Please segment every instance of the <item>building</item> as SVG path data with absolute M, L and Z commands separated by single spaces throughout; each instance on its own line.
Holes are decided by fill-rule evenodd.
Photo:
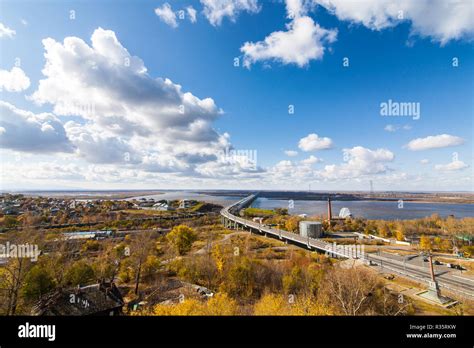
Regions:
M 299 230 L 301 237 L 317 238 L 321 237 L 323 233 L 322 232 L 322 225 L 320 222 L 314 221 L 300 221 L 299 226 Z
M 179 208 L 182 209 L 186 209 L 191 207 L 195 205 L 196 205 L 196 201 L 192 200 L 184 199 L 179 202 Z
M 71 289 L 58 289 L 43 297 L 32 309 L 32 315 L 41 316 L 112 316 L 121 315 L 124 302 L 123 298 L 119 290 L 113 282 L 107 282 L 103 280 L 97 284 Z
M 152 207 L 153 210 L 164 211 L 168 211 L 170 209 L 169 205 L 167 201 L 161 201 L 159 202 L 154 204 Z

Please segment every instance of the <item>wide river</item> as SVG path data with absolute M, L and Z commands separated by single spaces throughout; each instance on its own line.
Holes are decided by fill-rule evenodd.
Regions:
M 382 202 L 384 201 L 332 201 L 332 211 L 333 215 L 338 215 L 341 208 L 346 207 L 350 210 L 354 217 L 360 217 L 370 219 L 413 219 L 426 217 L 436 213 L 443 217 L 453 215 L 458 218 L 467 217 L 474 217 L 474 204 L 438 203 L 433 203 L 403 202 L 403 208 L 399 208 L 398 201 Z M 135 199 L 144 198 L 153 198 L 157 200 L 164 199 L 168 200 L 185 199 L 193 199 L 218 204 L 225 206 L 240 199 L 235 196 L 217 196 L 185 191 L 173 191 L 155 195 L 134 197 Z M 327 203 L 323 201 L 295 200 L 292 208 L 289 209 L 290 214 L 327 215 Z M 264 209 L 285 208 L 290 208 L 289 200 L 268 199 L 263 197 L 257 199 L 251 206 Z

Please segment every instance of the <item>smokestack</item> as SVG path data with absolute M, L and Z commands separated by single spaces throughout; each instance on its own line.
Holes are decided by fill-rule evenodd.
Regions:
M 332 217 L 332 213 L 331 200 L 329 195 L 328 197 L 328 204 L 327 202 L 328 208 L 328 221 L 330 224 Z
M 431 279 L 434 283 L 435 281 L 435 276 L 433 267 L 432 258 L 431 252 L 428 257 L 430 269 L 430 273 Z

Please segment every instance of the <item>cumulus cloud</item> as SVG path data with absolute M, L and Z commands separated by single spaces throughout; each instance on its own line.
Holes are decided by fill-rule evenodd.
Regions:
M 318 158 L 312 155 L 311 156 L 301 161 L 302 165 L 303 164 L 309 165 L 314 164 L 322 161 Z
M 411 35 L 418 35 L 424 37 L 429 37 L 443 45 L 450 41 L 465 38 L 472 39 L 474 32 L 474 23 L 472 19 L 474 15 L 474 7 L 471 0 L 371 0 L 357 1 L 335 0 L 314 0 L 314 2 L 324 7 L 341 20 L 363 25 L 371 30 L 380 30 L 398 25 L 400 23 L 407 21 L 411 24 Z
M 293 150 L 288 150 L 284 151 L 285 154 L 290 157 L 294 157 L 298 155 L 298 152 Z
M 445 134 L 440 134 L 442 135 L 430 136 L 423 138 L 418 138 L 410 141 L 406 146 L 409 150 L 416 151 L 431 149 L 449 147 L 461 145 L 464 143 L 464 139 L 456 136 Z
M 73 151 L 73 147 L 68 138 L 62 124 L 54 115 L 47 113 L 36 114 L 16 108 L 15 106 L 4 101 L 0 101 L 0 113 L 2 116 L 0 119 L 0 147 L 8 149 L 36 153 L 69 152 Z
M 13 38 L 16 33 L 16 31 L 8 27 L 2 23 L 0 23 L 0 38 L 6 37 L 9 38 Z
M 453 160 L 453 161 L 447 164 L 441 164 L 435 165 L 435 169 L 439 171 L 456 171 L 464 169 L 470 166 L 466 164 L 462 161 L 458 160 Z
M 301 150 L 308 152 L 309 151 L 314 151 L 331 148 L 333 144 L 332 139 L 331 139 L 327 137 L 319 137 L 316 133 L 312 133 L 307 136 L 301 139 L 300 140 L 298 146 Z
M 201 4 L 203 5 L 203 12 L 205 16 L 213 26 L 219 26 L 222 22 L 225 17 L 228 17 L 231 21 L 235 21 L 240 12 L 257 13 L 261 10 L 257 0 L 201 0 Z
M 30 80 L 21 68 L 17 67 L 13 67 L 10 71 L 6 70 L 0 69 L 0 91 L 5 90 L 9 92 L 19 92 L 27 89 L 30 85 Z
M 196 23 L 197 19 L 197 12 L 192 6 L 188 6 L 187 8 L 186 6 L 186 11 L 188 15 L 189 19 L 191 23 Z
M 372 150 L 361 146 L 357 146 L 352 148 L 343 150 L 345 161 L 345 163 L 338 165 L 326 165 L 323 170 L 318 172 L 318 174 L 321 178 L 330 179 L 342 179 L 355 178 L 366 175 L 386 173 L 388 170 L 387 163 L 393 161 L 394 155 L 392 152 L 386 149 L 380 149 Z
M 337 30 L 328 30 L 323 28 L 308 16 L 295 16 L 290 23 L 286 24 L 286 31 L 277 31 L 272 33 L 262 41 L 256 42 L 246 42 L 240 49 L 244 56 L 244 66 L 249 67 L 253 64 L 259 61 L 273 60 L 285 64 L 294 64 L 300 67 L 304 67 L 312 60 L 322 59 L 325 51 L 325 44 L 336 42 Z
M 220 134 L 213 129 L 213 122 L 223 113 L 210 98 L 201 99 L 188 92 L 184 92 L 181 86 L 166 78 L 154 78 L 150 76 L 144 63 L 139 57 L 133 56 L 121 44 L 113 31 L 98 28 L 93 33 L 90 46 L 78 37 L 66 37 L 62 43 L 50 38 L 43 40 L 46 62 L 43 72 L 45 78 L 39 81 L 39 87 L 29 98 L 39 104 L 52 104 L 55 115 L 64 116 L 80 116 L 80 121 L 66 123 L 65 129 L 79 156 L 89 163 L 98 164 L 114 164 L 123 167 L 132 167 L 145 172 L 173 172 L 188 176 L 219 175 L 219 170 L 236 173 L 251 170 L 239 162 L 213 166 L 207 162 L 219 163 L 218 154 L 231 146 L 228 133 Z
M 160 7 L 155 8 L 155 14 L 164 22 L 174 28 L 178 28 L 177 17 L 175 13 L 172 9 L 170 4 L 169 3 L 165 3 Z

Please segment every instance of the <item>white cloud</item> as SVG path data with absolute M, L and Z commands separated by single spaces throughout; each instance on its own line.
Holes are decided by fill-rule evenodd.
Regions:
M 390 125 L 386 125 L 384 128 L 385 131 L 391 132 L 395 132 L 397 129 L 398 128 L 393 125 L 389 124 Z
M 442 148 L 461 145 L 464 143 L 464 139 L 456 136 L 445 134 L 440 134 L 442 135 L 430 136 L 423 138 L 418 138 L 410 141 L 406 146 L 409 149 L 413 151 L 427 150 L 428 149 Z
M 441 171 L 456 171 L 464 169 L 470 166 L 466 164 L 462 161 L 458 160 L 453 160 L 453 161 L 447 164 L 441 164 L 435 165 L 435 169 Z
M 311 156 L 301 161 L 302 164 L 309 165 L 321 162 L 321 159 L 318 158 L 312 155 Z
M 288 150 L 284 151 L 285 154 L 290 157 L 294 157 L 298 155 L 298 152 L 293 150 Z
M 322 59 L 325 49 L 324 44 L 336 42 L 337 30 L 328 30 L 321 27 L 308 16 L 296 17 L 287 25 L 287 30 L 274 32 L 261 41 L 255 43 L 251 42 L 246 42 L 240 49 L 244 56 L 244 66 L 249 67 L 258 61 L 274 60 L 283 64 L 295 64 L 300 67 L 304 67 L 312 60 Z
M 0 113 L 2 117 L 0 119 L 0 144 L 2 148 L 18 151 L 22 151 L 36 153 L 70 152 L 74 149 L 68 138 L 61 122 L 53 115 L 48 113 L 34 114 L 31 112 L 22 110 L 4 101 L 0 101 Z
M 21 19 L 21 23 L 25 26 L 28 26 L 28 21 L 24 19 Z
M 30 80 L 21 68 L 17 67 L 13 67 L 10 71 L 0 69 L 0 91 L 5 90 L 11 92 L 19 92 L 27 89 L 30 85 Z
M 170 4 L 169 3 L 165 3 L 160 7 L 155 8 L 155 14 L 164 22 L 174 28 L 178 28 L 177 18 L 175 13 L 172 9 Z
M 231 147 L 228 133 L 220 134 L 213 129 L 213 123 L 222 113 L 211 98 L 200 99 L 189 92 L 182 91 L 182 87 L 167 79 L 150 77 L 144 63 L 139 57 L 133 56 L 119 42 L 113 31 L 98 28 L 93 33 L 90 46 L 78 37 L 66 37 L 62 43 L 50 38 L 43 40 L 46 62 L 43 72 L 45 78 L 39 81 L 39 86 L 30 98 L 38 104 L 51 104 L 55 113 L 61 116 L 80 116 L 80 121 L 66 123 L 65 129 L 79 156 L 89 163 L 115 165 L 119 168 L 131 167 L 144 172 L 171 172 L 190 177 L 209 175 L 219 176 L 221 172 L 235 173 L 248 172 L 249 168 L 238 162 L 219 165 L 218 154 L 224 149 Z
M 187 8 L 186 6 L 186 10 L 189 17 L 190 22 L 192 23 L 196 23 L 197 19 L 197 12 L 192 6 L 188 6 Z
M 213 26 L 217 26 L 221 25 L 223 19 L 227 17 L 234 22 L 240 12 L 258 13 L 260 11 L 260 7 L 257 0 L 200 0 L 204 8 L 203 12 L 206 17 Z
M 443 45 L 450 41 L 465 38 L 472 39 L 474 32 L 474 7 L 471 0 L 370 0 L 358 1 L 336 0 L 313 0 L 318 4 L 323 6 L 340 19 L 362 25 L 373 30 L 380 30 L 398 25 L 400 23 L 408 21 L 411 25 L 411 35 L 419 35 L 423 37 L 430 37 Z
M 2 23 L 0 23 L 0 38 L 6 37 L 11 38 L 16 34 L 16 31 L 6 26 Z
M 301 150 L 308 152 L 309 151 L 315 151 L 324 149 L 328 149 L 332 147 L 333 143 L 331 139 L 327 137 L 319 137 L 317 134 L 313 133 L 301 139 L 300 140 L 298 146 Z
M 386 149 L 380 149 L 372 150 L 359 146 L 357 146 L 350 149 L 344 149 L 343 151 L 345 159 L 345 163 L 338 165 L 326 165 L 323 170 L 318 172 L 318 175 L 322 178 L 334 180 L 335 179 L 340 179 L 357 178 L 365 175 L 386 173 L 388 170 L 386 163 L 393 161 L 394 155 L 392 152 Z
M 427 159 L 423 159 L 419 161 L 421 162 L 419 163 L 424 164 L 428 164 L 431 162 Z

